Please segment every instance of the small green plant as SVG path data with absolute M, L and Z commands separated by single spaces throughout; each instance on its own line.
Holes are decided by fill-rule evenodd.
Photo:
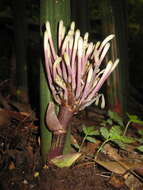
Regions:
M 143 143 L 143 130 L 139 130 L 138 132 L 141 136 L 141 138 L 139 139 L 134 138 L 126 136 L 129 125 L 133 122 L 139 124 L 143 124 L 143 120 L 142 122 L 136 115 L 132 115 L 128 114 L 127 115 L 129 119 L 126 125 L 124 125 L 123 119 L 116 113 L 109 110 L 108 113 L 108 118 L 107 120 L 102 122 L 101 125 L 104 126 L 99 129 L 100 130 L 95 130 L 95 126 L 91 127 L 87 127 L 83 126 L 83 129 L 84 137 L 80 146 L 78 146 L 79 152 L 80 152 L 85 140 L 95 143 L 96 142 L 96 138 L 102 138 L 103 140 L 103 142 L 100 147 L 99 147 L 95 157 L 97 157 L 98 153 L 102 150 L 105 144 L 111 142 L 117 145 L 121 148 L 124 149 L 126 148 L 126 144 L 129 144 L 138 141 L 141 143 Z M 136 148 L 143 153 L 143 145 L 142 145 Z M 107 127 L 107 125 L 113 126 L 109 129 Z
M 86 140 L 90 142 L 95 143 L 96 141 L 95 136 L 99 135 L 99 131 L 97 130 L 95 130 L 95 126 L 91 127 L 87 127 L 83 126 L 83 129 L 84 137 L 80 146 L 79 147 L 79 152 L 80 152 L 83 145 L 85 141 Z
M 115 123 L 118 125 L 123 126 L 124 126 L 123 120 L 116 112 L 112 112 L 110 109 L 107 114 L 108 117 L 109 118 L 101 123 L 102 126 L 106 126 L 107 124 L 112 125 Z
M 141 152 L 143 153 L 143 134 L 143 130 L 138 130 L 138 134 L 142 137 L 138 139 L 138 142 L 142 144 L 142 145 L 138 146 L 136 149 Z
M 125 129 L 123 135 L 126 135 L 128 128 L 131 123 L 134 123 L 143 125 L 143 121 L 138 118 L 139 117 L 135 115 L 131 115 L 127 113 L 127 115 L 129 119 L 125 127 Z
M 116 112 L 112 112 L 110 109 L 108 112 L 108 116 L 110 119 L 111 120 L 114 122 L 116 122 L 118 125 L 123 126 L 124 126 L 123 120 Z
M 99 148 L 97 154 L 101 151 L 104 145 L 110 141 L 111 141 L 118 145 L 119 147 L 124 148 L 125 146 L 125 144 L 132 143 L 136 141 L 140 141 L 138 142 L 143 143 L 143 130 L 138 130 L 138 132 L 141 136 L 141 138 L 139 139 L 128 137 L 126 136 L 128 128 L 129 127 L 131 123 L 143 124 L 143 121 L 138 118 L 139 117 L 135 115 L 131 115 L 127 113 L 127 115 L 129 119 L 126 125 L 124 125 L 123 120 L 118 114 L 109 110 L 108 112 L 108 116 L 109 118 L 101 124 L 104 126 L 100 130 L 101 135 L 105 140 L 101 146 Z M 143 152 L 143 145 L 142 145 L 138 147 L 137 146 L 137 150 Z M 105 127 L 107 125 L 107 124 L 112 125 L 113 125 L 110 130 Z M 112 124 L 116 123 L 119 125 L 114 125 Z
M 139 117 L 135 115 L 131 115 L 127 113 L 128 119 L 128 121 L 126 125 L 125 126 L 123 120 L 116 112 L 112 112 L 111 110 L 109 110 L 107 116 L 108 114 L 108 118 L 105 122 L 104 120 L 101 125 L 104 126 L 108 125 L 106 124 L 113 125 L 115 123 L 121 127 L 125 128 L 124 129 L 123 134 L 124 137 L 126 135 L 128 128 L 129 127 L 131 123 L 135 123 L 143 125 L 143 121 L 138 118 Z
M 87 127 L 83 126 L 83 129 L 84 137 L 80 146 L 77 143 L 75 147 L 78 148 L 79 152 L 80 152 L 83 145 L 86 140 L 90 142 L 94 143 L 96 142 L 96 138 L 99 137 L 103 139 L 104 140 L 100 147 L 99 148 L 96 154 L 96 157 L 98 154 L 102 149 L 106 143 L 111 142 L 115 143 L 117 145 L 122 148 L 125 148 L 125 145 L 131 143 L 135 142 L 135 139 L 123 135 L 122 127 L 118 125 L 113 125 L 110 130 L 105 127 L 101 127 L 99 130 L 95 130 L 95 126 L 91 127 Z
M 138 134 L 142 137 L 137 140 L 141 143 L 143 143 L 143 128 L 142 130 L 138 130 Z
M 124 148 L 125 148 L 125 145 L 131 143 L 135 142 L 135 140 L 133 138 L 122 135 L 122 130 L 121 126 L 117 125 L 115 125 L 110 128 L 112 129 L 108 129 L 105 127 L 101 127 L 99 131 L 100 131 L 100 134 L 104 140 L 104 141 L 99 148 L 96 154 L 96 158 L 98 154 L 101 151 L 105 144 L 109 142 L 109 141 L 114 143 L 118 145 L 119 147 Z

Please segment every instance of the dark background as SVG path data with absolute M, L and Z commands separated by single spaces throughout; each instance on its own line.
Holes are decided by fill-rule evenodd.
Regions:
M 19 1 L 20 5 L 17 0 L 1 0 L 0 3 L 0 82 L 6 81 L 7 79 L 11 89 L 22 84 L 24 86 L 27 79 L 21 80 L 20 81 L 20 77 L 24 74 L 19 72 L 19 68 L 26 63 L 28 72 L 28 89 L 30 89 L 31 102 L 35 106 L 37 99 L 38 87 L 35 88 L 35 84 L 39 84 L 35 81 L 39 78 L 39 62 L 41 49 L 40 44 L 40 0 L 35 0 Z M 142 17 L 143 13 L 143 0 L 129 0 L 125 2 L 124 13 L 122 13 L 126 15 L 125 20 L 125 24 L 117 27 L 123 27 L 127 30 L 125 42 L 128 48 L 125 53 L 128 57 L 128 66 L 126 69 L 128 70 L 129 78 L 128 83 L 130 88 L 128 89 L 130 94 L 141 104 L 143 103 L 143 99 L 142 95 L 143 91 L 143 52 L 142 54 L 143 46 L 143 21 Z M 102 24 L 103 22 L 103 18 L 101 12 L 102 7 L 98 0 L 71 0 L 71 20 L 75 20 L 77 26 L 83 34 L 87 31 L 90 33 L 90 39 L 95 42 L 98 40 L 102 40 L 104 35 Z M 22 32 L 23 38 L 21 38 L 19 34 Z M 19 51 L 22 47 L 22 54 L 20 54 Z

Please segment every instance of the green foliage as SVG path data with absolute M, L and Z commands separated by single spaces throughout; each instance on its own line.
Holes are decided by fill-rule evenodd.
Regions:
M 126 135 L 128 128 L 132 122 L 135 123 L 139 124 L 143 124 L 143 121 L 138 118 L 139 117 L 135 115 L 131 115 L 127 113 L 127 115 L 129 119 L 126 125 L 124 127 L 124 124 L 122 118 L 116 113 L 109 110 L 108 113 L 109 118 L 103 124 L 104 128 L 103 126 L 100 130 L 101 136 L 105 139 L 106 143 L 110 141 L 111 141 L 118 145 L 119 147 L 124 148 L 125 148 L 125 144 L 132 143 L 138 140 L 130 137 L 128 137 Z M 139 142 L 142 143 L 143 143 L 143 130 L 138 131 L 138 132 L 141 136 L 142 137 L 138 139 Z M 113 125 L 109 131 L 105 126 L 106 124 Z M 114 125 L 112 124 L 116 123 L 119 125 Z M 123 130 L 124 128 L 124 132 Z
M 86 140 L 92 143 L 95 143 L 96 141 L 96 139 L 92 137 L 88 136 L 87 135 Z
M 102 122 L 101 125 L 106 126 L 107 124 L 112 125 L 115 123 L 121 126 L 124 126 L 123 120 L 117 113 L 110 110 L 109 109 L 107 116 L 108 114 L 108 119 L 107 120 Z
M 114 142 L 116 144 L 120 147 L 122 148 L 124 147 L 123 145 L 130 143 L 136 142 L 135 141 L 134 139 L 130 137 L 124 136 L 123 137 L 122 132 L 123 134 L 121 126 L 115 125 L 110 128 L 112 129 L 108 129 L 105 127 L 100 128 L 100 132 L 102 137 L 103 137 L 106 142 L 106 143 L 110 141 Z
M 141 137 L 137 139 L 139 143 L 143 144 L 143 130 L 138 130 L 138 133 Z M 143 145 L 141 145 L 136 148 L 136 149 L 141 152 L 143 153 Z
M 110 125 L 114 124 L 113 123 L 113 120 L 109 118 L 110 119 L 107 119 L 106 123 Z
M 139 124 L 143 124 L 143 121 L 139 119 L 136 115 L 132 115 L 128 114 L 127 115 L 129 119 L 126 125 L 124 125 L 122 118 L 116 113 L 109 110 L 108 112 L 108 116 L 109 118 L 105 121 L 102 122 L 102 127 L 97 130 L 96 131 L 95 126 L 88 127 L 84 126 L 83 125 L 83 129 L 84 137 L 80 147 L 78 145 L 79 152 L 85 141 L 86 140 L 90 142 L 95 143 L 97 138 L 103 139 L 103 141 L 100 147 L 99 147 L 95 157 L 97 157 L 98 153 L 102 150 L 105 144 L 111 142 L 115 144 L 120 147 L 120 148 L 125 149 L 127 144 L 130 144 L 135 142 L 139 142 L 142 144 L 143 142 L 143 130 L 138 130 L 138 134 L 142 137 L 137 139 L 136 138 L 128 137 L 126 134 L 128 128 L 132 122 Z M 143 152 L 143 145 L 141 145 L 135 149 L 141 152 Z M 107 124 L 111 126 L 111 128 L 107 128 Z
M 137 150 L 138 150 L 143 153 L 143 145 L 142 145 L 138 147 L 137 146 Z
M 123 121 L 123 119 L 115 112 L 111 112 L 113 111 L 109 110 L 108 113 L 109 118 L 113 121 L 120 125 L 120 126 L 124 126 Z
M 103 139 L 108 139 L 109 137 L 109 130 L 107 128 L 103 127 L 100 129 L 100 131 L 101 135 L 105 138 Z
M 99 135 L 99 134 L 98 130 L 95 130 L 95 126 L 89 127 L 87 127 L 83 126 L 83 131 L 86 137 L 90 136 Z
M 127 113 L 127 115 L 129 119 L 125 127 L 124 134 L 125 135 L 127 131 L 129 126 L 132 122 L 135 123 L 139 124 L 143 124 L 143 121 L 138 118 L 139 117 L 135 115 L 131 115 Z
M 142 136 L 143 138 L 143 130 L 138 130 L 138 134 Z
M 129 119 L 128 123 L 129 122 L 131 122 L 143 125 L 143 121 L 138 118 L 139 117 L 135 115 L 131 115 L 127 113 L 127 115 Z
M 132 122 L 135 123 L 143 125 L 143 121 L 138 118 L 138 116 L 134 115 L 129 115 L 131 114 L 127 113 L 128 119 L 129 119 L 126 125 L 124 125 L 123 119 L 115 112 L 114 112 L 110 110 L 108 112 L 108 118 L 107 120 L 102 122 L 102 125 L 105 126 L 108 124 L 110 125 L 114 125 L 114 123 L 119 125 L 119 126 L 124 128 L 124 130 L 123 135 L 125 136 L 127 132 L 128 128 Z
M 84 135 L 84 137 L 80 146 L 78 144 L 74 144 L 74 147 L 78 149 L 79 151 L 80 152 L 83 145 L 86 140 L 92 143 L 95 143 L 96 141 L 95 136 L 99 135 L 99 131 L 97 130 L 95 130 L 95 126 L 87 127 L 83 126 L 82 131 Z

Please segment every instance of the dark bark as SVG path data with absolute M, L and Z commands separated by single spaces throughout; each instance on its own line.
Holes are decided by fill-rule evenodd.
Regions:
M 24 0 L 20 1 L 18 0 L 14 0 L 14 6 L 13 4 L 14 14 L 14 27 L 15 43 L 16 61 L 16 71 L 17 85 L 18 89 L 23 91 L 26 93 L 28 92 L 27 81 L 27 43 L 27 26 L 26 9 L 26 1 Z M 26 102 L 28 101 L 28 97 L 26 94 L 25 100 Z
M 71 3 L 71 16 L 72 20 L 76 22 L 77 29 L 78 28 L 79 28 L 82 34 L 82 36 L 85 32 L 89 31 L 89 21 L 88 14 L 89 16 L 88 11 L 89 11 L 88 6 L 88 0 L 72 0 Z
M 106 62 L 110 59 L 114 61 L 117 58 L 121 59 L 118 65 L 118 66 L 113 73 L 109 78 L 107 82 L 107 94 L 108 108 L 112 110 L 117 112 L 122 115 L 127 111 L 127 107 L 128 87 L 128 58 L 127 37 L 127 23 L 126 25 L 127 18 L 126 1 L 122 0 L 121 1 L 111 0 L 102 0 L 101 3 L 102 16 L 103 16 L 102 20 L 103 26 L 103 34 L 106 36 L 112 33 L 115 34 L 115 39 L 114 39 L 112 44 L 111 45 L 111 53 L 106 58 Z

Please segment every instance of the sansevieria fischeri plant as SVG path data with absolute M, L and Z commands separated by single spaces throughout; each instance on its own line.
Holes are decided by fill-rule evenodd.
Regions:
M 85 33 L 84 37 L 80 37 L 80 31 L 75 29 L 75 24 L 76 23 L 72 22 L 68 31 L 66 33 L 66 30 L 62 20 L 59 22 L 57 38 L 58 37 L 57 48 L 55 48 L 53 43 L 51 31 L 49 22 L 46 23 L 46 30 L 44 34 L 44 42 L 45 64 L 46 71 L 48 83 L 54 100 L 60 107 L 58 115 L 56 115 L 53 102 L 49 103 L 46 115 L 46 122 L 49 129 L 53 134 L 52 143 L 51 149 L 49 153 L 49 160 L 57 156 L 62 155 L 67 131 L 69 123 L 74 114 L 76 114 L 81 110 L 90 105 L 94 102 L 98 104 L 100 98 L 101 100 L 101 107 L 104 108 L 105 102 L 103 94 L 99 94 L 99 91 L 105 81 L 109 76 L 118 64 L 119 60 L 117 59 L 114 63 L 110 60 L 105 67 L 106 68 L 100 69 L 100 67 L 104 58 L 110 47 L 109 41 L 114 38 L 114 34 L 109 35 L 103 42 L 98 42 L 94 45 L 92 42 L 88 42 L 88 33 Z

